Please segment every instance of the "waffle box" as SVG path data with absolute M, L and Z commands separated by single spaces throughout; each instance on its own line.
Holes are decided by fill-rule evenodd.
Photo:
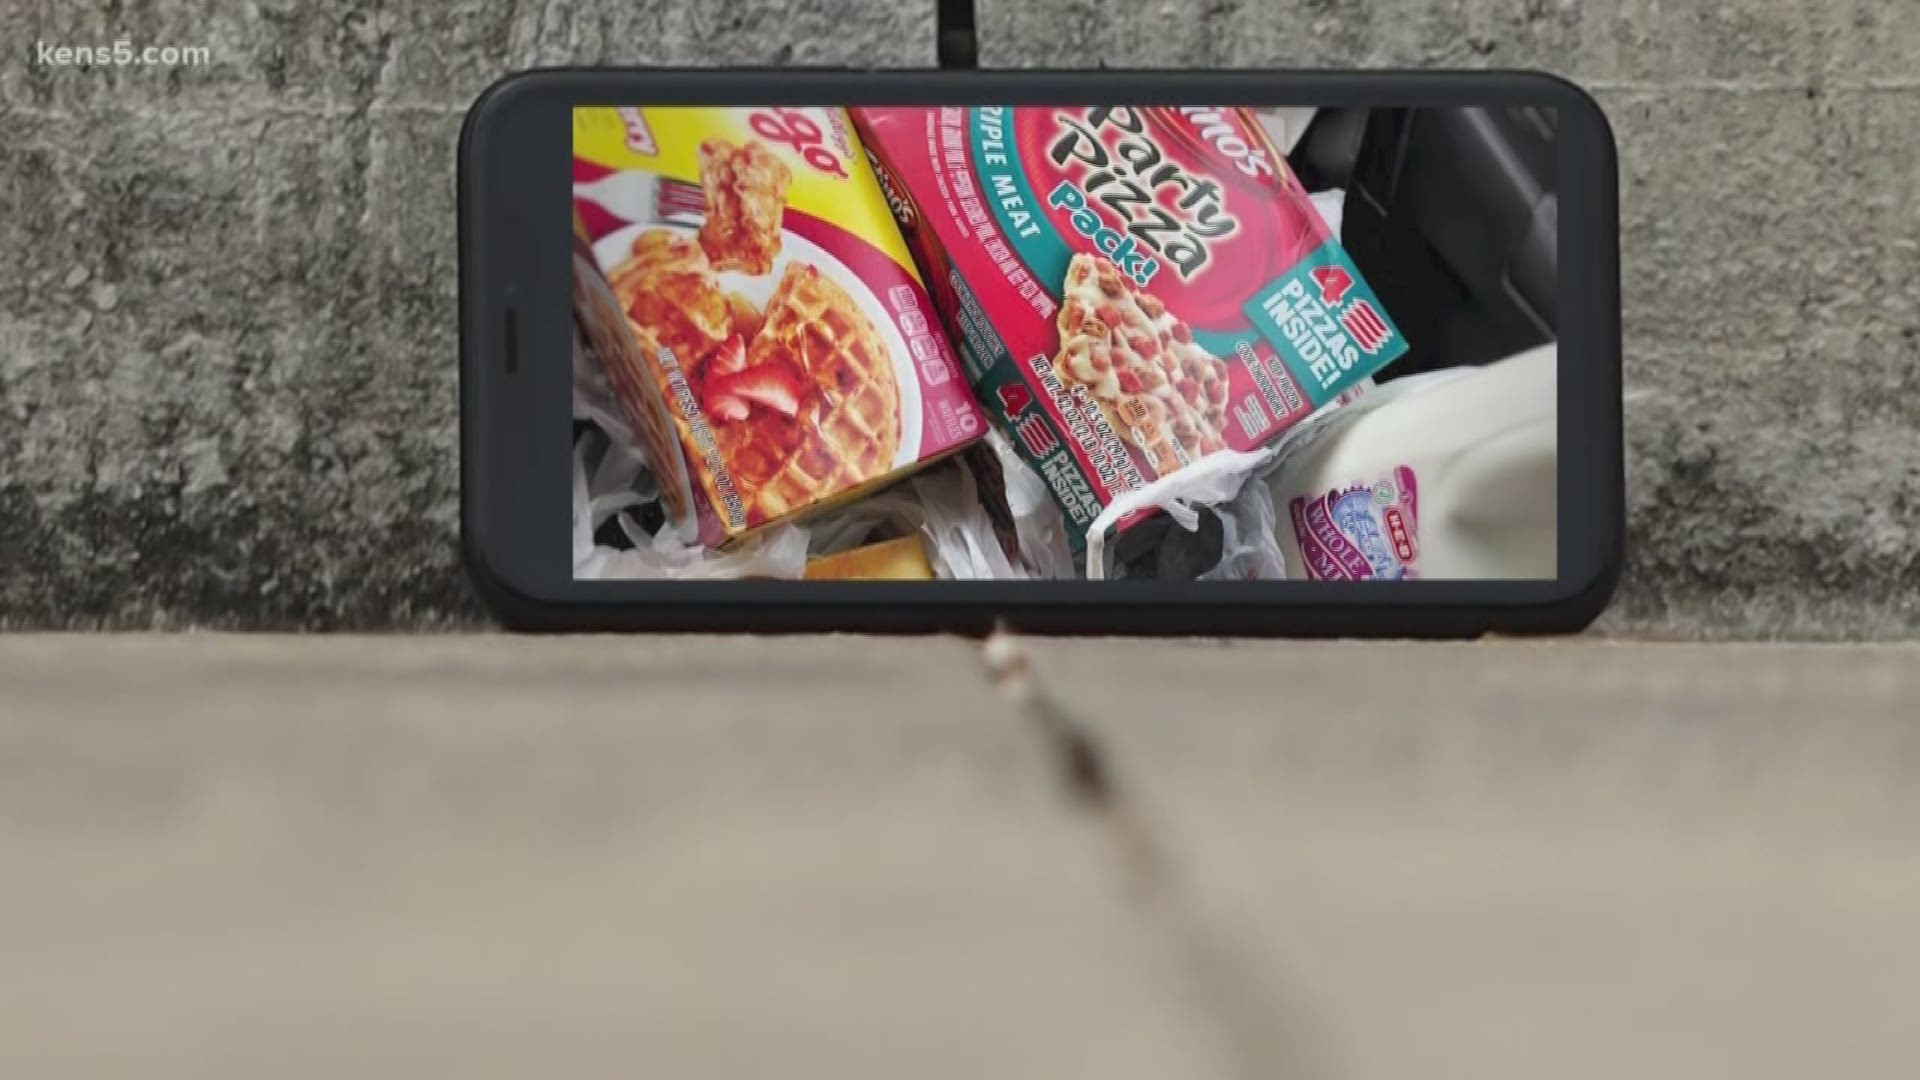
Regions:
M 907 232 L 978 397 L 1060 503 L 1077 549 L 1093 521 L 1113 499 L 1212 453 L 1263 446 L 1406 351 L 1405 341 L 1252 114 L 1229 108 L 984 107 L 854 109 L 854 117 L 896 215 Z M 1138 513 L 1115 523 L 1122 530 L 1148 515 Z
M 844 109 L 734 108 L 577 108 L 573 115 L 574 302 L 576 319 L 596 352 L 638 444 L 662 486 L 662 507 L 683 537 L 716 547 L 809 511 L 844 502 L 964 447 L 985 432 L 985 421 L 935 316 L 921 279 Z

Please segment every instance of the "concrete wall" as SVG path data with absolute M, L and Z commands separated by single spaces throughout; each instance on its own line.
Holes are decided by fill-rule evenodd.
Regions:
M 155 1 L 113 15 L 53 0 L 0 0 L 17 51 L 0 78 L 0 376 L 0 624 L 443 626 L 479 620 L 456 561 L 454 140 L 463 106 L 499 72 L 539 63 L 749 62 L 931 64 L 932 3 L 598 0 L 550 5 Z M 1641 0 L 1151 0 L 1147 3 L 980 1 L 985 64 L 1433 64 L 1549 67 L 1597 88 L 1621 140 L 1633 553 L 1610 630 L 1667 635 L 1914 636 L 1920 626 L 1920 405 L 1908 396 L 1920 375 L 1920 12 L 1912 0 L 1767 0 L 1712 6 Z M 75 70 L 34 66 L 33 42 L 79 44 L 125 37 L 137 45 L 211 45 L 216 62 L 207 68 Z

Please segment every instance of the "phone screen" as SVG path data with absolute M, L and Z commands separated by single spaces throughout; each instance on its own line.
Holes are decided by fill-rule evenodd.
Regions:
M 1553 579 L 1557 571 L 1556 116 L 1552 108 L 1045 107 L 579 107 L 572 110 L 573 456 L 573 550 L 574 579 L 1109 579 L 1288 580 Z

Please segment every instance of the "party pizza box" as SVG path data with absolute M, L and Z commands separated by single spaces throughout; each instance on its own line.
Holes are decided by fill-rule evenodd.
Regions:
M 852 113 L 889 200 L 927 274 L 929 288 L 982 404 L 1049 485 L 1080 545 L 1088 526 L 1114 498 L 1215 452 L 1258 448 L 1402 354 L 1408 345 L 1251 113 L 1230 108 L 982 107 L 978 108 L 857 108 Z
M 985 420 L 965 383 L 913 262 L 844 109 L 576 108 L 572 129 L 576 318 L 598 356 L 638 445 L 662 486 L 662 505 L 682 535 L 715 547 L 799 514 L 850 499 L 967 445 L 985 432 Z

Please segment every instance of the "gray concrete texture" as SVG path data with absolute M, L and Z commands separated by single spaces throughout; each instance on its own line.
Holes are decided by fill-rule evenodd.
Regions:
M 316 3 L 174 0 L 128 6 L 0 0 L 0 19 L 21 47 L 0 74 L 0 243 L 18 255 L 0 269 L 0 625 L 436 626 L 482 619 L 457 561 L 455 141 L 464 108 L 491 81 L 514 68 L 567 63 L 933 63 L 932 10 L 876 0 L 727 3 Z M 207 67 L 64 69 L 34 66 L 31 45 L 109 43 L 123 37 L 138 45 L 207 45 L 216 61 Z
M 745 62 L 930 64 L 934 5 L 881 0 L 699 3 L 599 0 L 571 4 L 192 2 L 81 6 L 52 0 L 0 0 L 20 56 L 0 74 L 0 241 L 16 256 L 0 265 L 0 625 L 447 626 L 481 618 L 456 564 L 453 144 L 463 106 L 499 72 L 541 63 Z M 988 65 L 1427 64 L 1547 67 L 1596 87 L 1621 141 L 1630 433 L 1631 561 L 1609 631 L 1674 636 L 1912 637 L 1920 625 L 1920 412 L 1908 396 L 1920 371 L 1920 6 L 1905 0 L 1683 4 L 1638 0 L 1467 0 L 980 3 L 982 58 Z M 209 45 L 216 61 L 205 68 L 70 70 L 34 66 L 31 43 L 80 44 L 125 37 L 138 44 Z
M 81 1080 L 579 1075 L 1057 1080 L 1064 1077 L 1344 1080 L 1665 1077 L 1907 1077 L 1920 1057 L 1911 1007 L 1920 985 L 1920 748 L 1909 714 L 1920 680 L 1913 647 L 1028 642 L 1029 689 L 989 679 L 978 650 L 958 643 L 855 639 L 193 636 L 0 637 L 0 1075 Z

